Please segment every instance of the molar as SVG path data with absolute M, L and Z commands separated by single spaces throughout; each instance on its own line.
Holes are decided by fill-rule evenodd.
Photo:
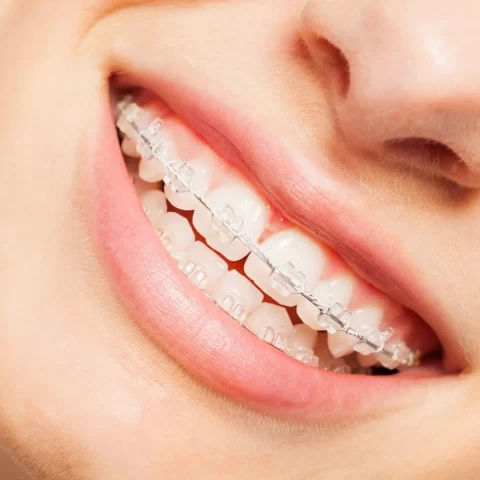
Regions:
M 214 162 L 210 159 L 199 157 L 186 162 L 192 170 L 193 174 L 191 181 L 191 187 L 194 192 L 200 196 L 204 196 L 210 187 L 212 183 L 215 171 L 215 167 Z M 174 192 L 170 185 L 165 185 L 165 193 L 167 198 L 174 207 L 183 210 L 194 210 L 198 206 L 198 201 L 191 192 Z
M 315 242 L 294 228 L 282 231 L 271 236 L 259 246 L 276 267 L 283 269 L 291 277 L 295 275 L 304 290 L 310 291 L 319 279 L 325 262 L 325 254 Z M 257 257 L 252 252 L 245 263 L 245 273 L 268 295 L 282 305 L 295 306 L 300 299 L 300 295 L 292 294 L 274 277 L 275 273 Z
M 179 262 L 185 254 L 189 247 L 193 245 L 195 241 L 195 236 L 192 228 L 187 219 L 176 213 L 170 212 L 160 217 L 158 221 L 155 229 L 162 243 L 171 256 Z
M 206 198 L 208 204 L 222 219 L 230 223 L 233 228 L 241 233 L 246 235 L 254 242 L 258 241 L 268 224 L 269 218 L 269 211 L 267 206 L 251 189 L 240 183 L 231 183 L 220 187 L 212 191 Z M 248 248 L 237 238 L 233 238 L 221 222 L 217 218 L 212 218 L 212 214 L 202 205 L 197 205 L 193 218 L 193 224 L 200 234 L 204 236 L 209 245 L 230 260 L 236 261 L 246 256 L 249 252 Z
M 259 307 L 254 310 L 247 318 L 244 325 L 251 332 L 264 341 L 283 351 L 285 348 L 287 339 L 293 331 L 293 325 L 285 308 L 275 305 L 267 303 L 262 303 Z
M 375 307 L 369 307 L 353 311 L 349 320 L 350 324 L 350 327 L 361 333 L 366 330 L 370 329 L 379 330 L 383 317 L 384 312 L 381 308 Z M 339 358 L 350 354 L 354 352 L 354 348 L 360 341 L 356 338 L 343 332 L 339 332 L 328 336 L 328 345 L 331 352 L 334 357 Z
M 211 297 L 215 300 L 218 305 L 240 323 L 243 324 L 248 314 L 260 306 L 263 300 L 263 294 L 248 280 L 242 275 L 236 271 L 230 271 L 208 291 Z
M 181 260 L 179 265 L 181 269 L 194 284 L 200 289 L 205 290 L 223 277 L 228 270 L 226 262 L 217 254 L 201 242 L 198 241 L 189 247 L 187 251 Z
M 310 293 L 318 300 L 319 304 L 323 306 L 327 309 L 334 304 L 338 303 L 347 308 L 352 297 L 353 289 L 353 282 L 351 278 L 346 276 L 319 282 Z M 313 329 L 318 330 L 325 330 L 325 328 L 319 325 L 318 319 L 319 315 L 318 309 L 310 302 L 305 298 L 301 297 L 298 303 L 297 310 L 298 315 L 304 323 Z

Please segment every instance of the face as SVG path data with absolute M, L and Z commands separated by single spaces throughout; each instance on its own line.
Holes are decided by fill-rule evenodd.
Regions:
M 479 412 L 480 316 L 480 105 L 477 21 L 480 5 L 475 1 L 275 0 L 72 0 L 68 2 L 4 0 L 0 6 L 1 122 L 2 153 L 0 183 L 2 217 L 0 375 L 0 432 L 14 455 L 40 478 L 332 478 L 474 478 L 480 471 L 476 454 L 480 445 L 474 427 Z

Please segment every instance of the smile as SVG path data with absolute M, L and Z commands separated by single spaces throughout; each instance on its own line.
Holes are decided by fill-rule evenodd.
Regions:
M 320 407 L 323 415 L 337 415 L 371 406 L 371 392 L 385 391 L 385 396 L 395 398 L 397 389 L 411 389 L 442 374 L 442 353 L 437 336 L 420 317 L 374 287 L 356 274 L 335 250 L 284 216 L 249 177 L 248 171 L 227 160 L 165 103 L 152 94 L 143 91 L 116 100 L 116 125 L 120 136 L 124 167 L 110 163 L 109 181 L 103 179 L 98 226 L 102 248 L 118 286 L 136 312 L 143 327 L 182 364 L 222 393 L 246 404 L 270 411 L 272 407 L 290 415 Z M 137 232 L 128 236 L 128 242 L 118 242 L 118 231 L 125 238 L 125 229 Z M 119 208 L 119 197 L 124 207 Z
M 153 114 L 141 110 L 129 97 L 119 103 L 117 126 L 125 136 L 123 152 L 132 156 L 140 155 L 139 178 L 149 183 L 164 182 L 164 192 L 153 188 L 138 192 L 144 209 L 165 248 L 191 282 L 234 319 L 264 341 L 303 363 L 328 370 L 366 373 L 369 369 L 361 369 L 362 363 L 374 365 L 380 363 L 384 368 L 412 367 L 418 363 L 419 352 L 414 352 L 402 342 L 387 344 L 395 331 L 390 327 L 383 331 L 378 330 L 385 312 L 379 307 L 362 308 L 352 312 L 346 309 L 353 295 L 355 281 L 344 273 L 327 280 L 319 281 L 328 261 L 333 264 L 332 253 L 296 229 L 286 228 L 271 234 L 259 245 L 258 240 L 266 235 L 272 210 L 244 181 L 233 174 L 223 174 L 222 184 L 218 185 L 218 172 L 226 169 L 209 155 L 182 160 L 177 154 L 178 149 L 159 118 L 149 121 Z M 170 205 L 182 211 L 194 211 L 192 224 L 181 214 L 168 211 L 167 198 Z M 296 308 L 296 314 L 304 322 L 294 326 L 284 306 Z M 226 262 L 239 262 L 247 257 L 242 270 L 257 286 Z M 364 362 L 357 358 L 350 359 L 350 364 L 342 359 L 355 352 L 363 356 L 375 356 Z M 320 339 L 317 330 L 338 336 Z M 266 294 L 274 303 L 263 303 Z M 195 241 L 199 233 L 204 240 Z

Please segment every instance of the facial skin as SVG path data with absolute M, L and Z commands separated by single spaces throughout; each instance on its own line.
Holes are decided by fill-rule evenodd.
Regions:
M 480 65 L 478 61 L 480 4 L 474 1 L 420 0 L 409 2 L 397 0 L 191 0 L 158 2 L 115 0 L 3 0 L 0 6 L 0 65 L 2 158 L 0 162 L 1 219 L 0 296 L 0 432 L 16 457 L 41 478 L 61 479 L 196 478 L 280 479 L 315 478 L 473 478 L 479 473 L 477 428 L 480 405 L 480 245 Z M 322 152 L 334 168 L 339 168 L 371 205 L 371 217 L 397 241 L 403 254 L 416 261 L 425 290 L 437 292 L 437 308 L 450 319 L 463 343 L 467 362 L 449 367 L 458 373 L 448 385 L 432 390 L 426 402 L 401 407 L 387 416 L 335 424 L 323 422 L 305 425 L 265 416 L 228 401 L 198 383 L 143 334 L 113 289 L 94 248 L 86 221 L 92 200 L 83 188 L 98 159 L 85 155 L 85 147 L 96 138 L 106 81 L 116 70 L 135 70 L 135 63 L 154 59 L 190 78 L 198 89 L 221 91 L 275 129 L 287 129 L 291 141 Z

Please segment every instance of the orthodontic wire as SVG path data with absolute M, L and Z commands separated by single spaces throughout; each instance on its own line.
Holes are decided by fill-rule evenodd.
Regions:
M 351 316 L 351 312 L 339 304 L 335 304 L 327 308 L 318 301 L 313 295 L 297 284 L 265 255 L 257 243 L 234 227 L 199 194 L 191 187 L 191 179 L 186 179 L 179 170 L 174 167 L 180 163 L 182 168 L 189 168 L 185 161 L 178 159 L 168 162 L 158 148 L 161 140 L 154 137 L 159 135 L 162 121 L 157 118 L 143 128 L 138 123 L 138 116 L 147 114 L 137 105 L 133 101 L 132 96 L 126 96 L 117 106 L 117 113 L 125 119 L 138 136 L 137 143 L 137 150 L 143 156 L 146 147 L 150 154 L 150 160 L 154 158 L 162 164 L 169 176 L 173 176 L 182 186 L 185 190 L 180 193 L 190 193 L 212 214 L 212 218 L 226 229 L 231 237 L 231 242 L 237 239 L 252 253 L 256 256 L 278 277 L 290 288 L 289 294 L 301 296 L 319 310 L 318 321 L 325 315 L 330 320 L 330 324 L 322 323 L 329 334 L 344 332 L 360 341 L 356 345 L 361 344 L 371 350 L 366 354 L 367 350 L 355 350 L 362 355 L 372 354 L 383 355 L 392 363 L 384 364 L 385 368 L 395 369 L 399 366 L 409 367 L 418 365 L 419 359 L 419 352 L 414 352 L 401 342 L 387 346 L 387 342 L 393 334 L 393 329 L 389 328 L 384 333 L 371 329 L 363 333 L 351 327 L 349 321 L 343 321 L 342 318 Z M 293 265 L 287 264 L 297 273 Z M 341 312 L 335 313 L 332 307 L 336 310 Z M 122 131 L 126 136 L 129 133 Z M 118 129 L 122 129 L 117 123 Z

